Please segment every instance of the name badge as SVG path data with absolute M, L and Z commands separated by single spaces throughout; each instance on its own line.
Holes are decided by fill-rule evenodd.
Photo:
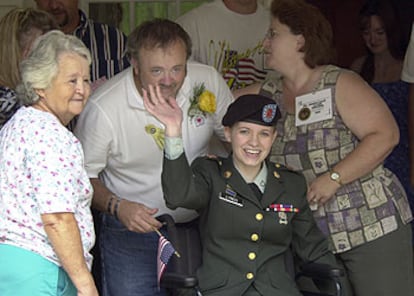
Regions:
M 331 89 L 327 88 L 316 92 L 303 95 L 295 98 L 295 125 L 298 126 L 304 125 L 329 119 L 333 118 L 332 103 L 332 96 Z
M 237 198 L 237 193 L 230 188 L 228 187 L 227 186 L 224 196 L 222 192 L 220 192 L 219 197 L 219 199 L 229 203 L 235 205 L 239 207 L 243 207 L 243 200 L 239 198 Z

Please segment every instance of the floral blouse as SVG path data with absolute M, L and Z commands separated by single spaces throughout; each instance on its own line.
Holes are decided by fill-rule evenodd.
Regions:
M 85 259 L 90 268 L 92 261 L 92 257 L 89 252 L 95 242 L 95 236 L 90 208 L 93 190 L 88 177 L 84 168 L 84 158 L 82 148 L 78 139 L 60 123 L 54 115 L 33 108 L 22 106 L 0 131 L 0 243 L 13 245 L 37 253 L 56 264 L 61 265 L 49 241 L 41 219 L 41 214 L 49 213 L 68 212 L 74 213 L 79 229 L 83 246 Z

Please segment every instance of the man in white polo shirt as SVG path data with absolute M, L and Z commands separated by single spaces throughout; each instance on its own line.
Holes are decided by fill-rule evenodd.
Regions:
M 177 24 L 168 20 L 157 19 L 143 23 L 128 36 L 127 50 L 132 66 L 111 79 L 94 93 L 81 115 L 75 131 L 76 135 L 82 143 L 85 153 L 86 168 L 94 188 L 93 207 L 102 213 L 102 222 L 100 236 L 101 257 L 102 261 L 103 295 L 164 295 L 164 291 L 157 288 L 156 260 L 158 237 L 154 230 L 163 229 L 156 216 L 169 212 L 178 223 L 188 222 L 197 216 L 195 212 L 182 209 L 172 211 L 165 206 L 161 184 L 161 174 L 163 158 L 163 125 L 146 111 L 142 99 L 142 93 L 150 85 L 159 85 L 163 97 L 174 97 L 183 111 L 184 118 L 182 132 L 187 157 L 190 162 L 196 157 L 207 153 L 208 141 L 214 133 L 221 139 L 225 140 L 221 120 L 233 98 L 231 92 L 218 72 L 210 66 L 187 62 L 191 52 L 191 40 L 187 33 Z

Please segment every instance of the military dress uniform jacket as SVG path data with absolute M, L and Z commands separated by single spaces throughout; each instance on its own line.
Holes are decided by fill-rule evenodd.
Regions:
M 261 295 L 295 296 L 300 294 L 292 277 L 285 269 L 285 253 L 291 246 L 296 254 L 305 262 L 315 261 L 335 265 L 334 255 L 329 251 L 327 241 L 317 227 L 315 223 L 306 199 L 306 184 L 303 176 L 277 164 L 267 162 L 268 174 L 265 190 L 260 200 L 253 192 L 235 168 L 231 157 L 224 159 L 197 158 L 190 169 L 184 153 L 175 160 L 164 159 L 162 181 L 167 206 L 173 209 L 180 207 L 197 210 L 200 214 L 200 229 L 203 248 L 203 263 L 197 273 L 203 295 L 239 296 L 244 294 L 253 284 Z

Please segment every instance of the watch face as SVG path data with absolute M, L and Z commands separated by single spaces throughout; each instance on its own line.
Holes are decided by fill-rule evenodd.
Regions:
M 340 177 L 338 173 L 335 172 L 331 173 L 331 177 L 330 175 L 331 179 L 332 179 L 336 181 L 337 179 L 338 181 Z

